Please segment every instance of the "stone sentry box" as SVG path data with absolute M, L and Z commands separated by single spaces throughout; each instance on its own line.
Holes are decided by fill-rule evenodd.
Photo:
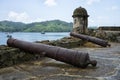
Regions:
M 89 15 L 87 13 L 86 9 L 81 7 L 79 7 L 75 9 L 72 16 L 73 18 L 73 32 L 78 33 L 78 34 L 81 33 L 86 34 L 87 33 L 88 19 Z

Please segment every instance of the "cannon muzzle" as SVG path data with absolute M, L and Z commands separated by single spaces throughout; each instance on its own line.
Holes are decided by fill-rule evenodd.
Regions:
M 60 61 L 73 65 L 78 67 L 85 68 L 90 64 L 93 66 L 96 66 L 97 62 L 98 61 L 93 60 L 91 61 L 89 57 L 89 54 L 87 53 L 85 53 L 78 51 L 64 48 L 53 46 L 48 45 L 40 43 L 35 43 L 24 41 L 11 38 L 10 37 L 7 41 L 7 45 L 11 47 L 19 48 L 19 49 L 32 53 L 42 54 L 44 52 L 46 57 L 47 57 Z
M 96 38 L 97 37 L 93 37 L 86 35 L 82 34 L 78 34 L 74 32 L 71 32 L 70 35 L 71 36 L 82 39 L 83 40 L 85 40 L 99 45 L 105 47 L 109 46 L 110 48 L 110 44 L 108 44 L 108 42 L 102 39 Z

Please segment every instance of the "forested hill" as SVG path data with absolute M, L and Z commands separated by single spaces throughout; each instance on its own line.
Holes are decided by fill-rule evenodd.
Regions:
M 74 24 L 63 21 L 57 20 L 51 20 L 51 21 L 37 22 L 27 24 L 19 22 L 5 21 L 0 21 L 0 32 L 43 32 L 41 31 L 50 32 L 68 32 L 72 30 L 72 25 Z

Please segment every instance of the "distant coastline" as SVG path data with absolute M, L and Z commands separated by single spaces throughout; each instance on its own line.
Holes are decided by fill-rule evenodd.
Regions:
M 5 21 L 0 21 L 0 32 L 44 32 L 42 31 L 47 32 L 69 32 L 73 29 L 72 28 L 73 23 L 71 22 L 69 23 L 64 21 L 58 20 L 49 20 L 51 21 L 37 22 L 27 24 L 20 22 Z

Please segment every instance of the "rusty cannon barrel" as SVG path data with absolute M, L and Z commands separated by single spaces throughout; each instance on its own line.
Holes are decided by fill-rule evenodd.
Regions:
M 92 61 L 90 60 L 89 55 L 88 53 L 85 53 L 75 50 L 68 49 L 54 46 L 52 46 L 40 43 L 35 43 L 24 41 L 11 38 L 10 37 L 7 41 L 7 45 L 11 47 L 19 48 L 20 49 L 31 53 L 35 53 L 40 54 L 44 53 L 45 56 L 53 59 L 67 63 L 78 67 L 85 68 L 90 64 L 93 66 L 96 66 L 97 62 L 96 60 L 92 60 Z
M 110 44 L 108 44 L 108 42 L 102 39 L 96 38 L 97 37 L 93 37 L 86 35 L 82 34 L 78 34 L 74 32 L 71 32 L 70 35 L 71 36 L 82 39 L 83 40 L 87 40 L 88 41 L 99 45 L 105 47 L 109 46 L 110 48 Z

